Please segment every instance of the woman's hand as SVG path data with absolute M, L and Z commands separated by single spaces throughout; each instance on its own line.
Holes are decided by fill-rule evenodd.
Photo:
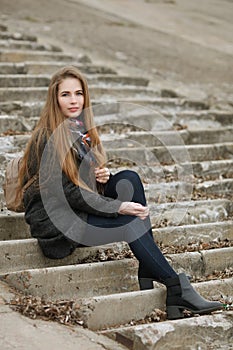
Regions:
M 142 205 L 138 203 L 132 202 L 123 202 L 120 207 L 118 211 L 119 214 L 126 215 L 131 215 L 138 216 L 140 219 L 145 220 L 149 214 L 149 208 Z
M 99 167 L 95 168 L 95 173 L 96 181 L 98 181 L 98 182 L 103 184 L 107 183 L 110 177 L 110 172 L 108 168 L 102 168 Z

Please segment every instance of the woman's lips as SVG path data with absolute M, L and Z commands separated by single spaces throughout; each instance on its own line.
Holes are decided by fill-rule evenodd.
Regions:
M 79 110 L 78 108 L 74 107 L 73 108 L 69 108 L 69 111 L 73 113 Z

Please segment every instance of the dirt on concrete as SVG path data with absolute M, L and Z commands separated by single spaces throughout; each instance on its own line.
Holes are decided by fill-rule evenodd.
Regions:
M 59 45 L 67 52 L 75 54 L 82 52 L 88 53 L 95 62 L 109 65 L 115 68 L 121 73 L 143 75 L 151 79 L 151 84 L 176 87 L 186 89 L 192 88 L 194 92 L 205 91 L 210 95 L 214 94 L 218 96 L 227 93 L 232 97 L 233 75 L 233 24 L 232 20 L 233 10 L 233 2 L 228 0 L 197 0 L 193 1 L 189 0 L 52 0 L 20 0 L 16 1 L 0 0 L 0 14 L 1 23 L 8 25 L 9 29 L 19 32 L 25 32 L 37 35 L 40 41 L 52 43 Z

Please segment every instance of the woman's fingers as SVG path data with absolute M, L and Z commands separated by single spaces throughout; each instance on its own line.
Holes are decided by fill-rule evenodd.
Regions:
M 108 168 L 95 168 L 95 175 L 98 176 L 109 176 L 110 174 L 110 172 Z
M 120 207 L 118 212 L 123 215 L 132 215 L 137 216 L 144 220 L 149 214 L 149 208 L 142 205 L 138 203 L 130 202 L 123 202 Z
M 101 183 L 105 183 L 109 180 L 110 174 L 110 172 L 108 168 L 95 168 L 95 176 L 97 181 Z
M 149 210 L 146 210 L 142 212 L 140 211 L 141 212 L 136 212 L 134 215 L 139 217 L 140 218 L 144 220 L 145 218 L 146 220 L 146 218 L 149 214 Z

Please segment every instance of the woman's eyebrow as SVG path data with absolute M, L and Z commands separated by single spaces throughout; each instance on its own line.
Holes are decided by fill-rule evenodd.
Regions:
M 62 90 L 60 91 L 61 95 L 63 93 L 69 93 L 72 91 L 68 90 Z M 75 92 L 83 92 L 83 90 L 82 89 L 79 89 L 75 90 Z

